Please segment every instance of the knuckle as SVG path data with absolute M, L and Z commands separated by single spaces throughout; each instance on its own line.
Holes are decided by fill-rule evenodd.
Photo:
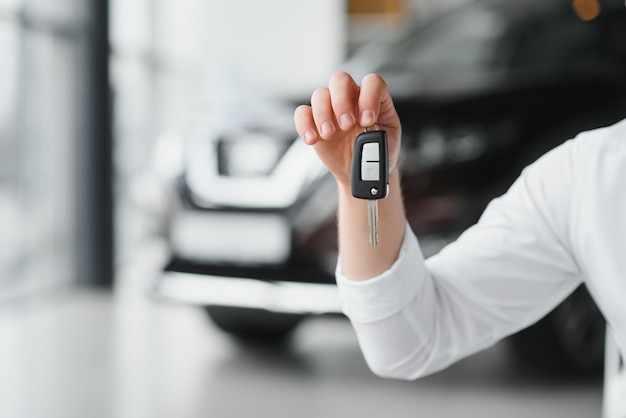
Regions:
M 314 90 L 311 96 L 311 101 L 312 105 L 316 100 L 322 99 L 326 97 L 328 97 L 329 93 L 327 88 L 321 87 Z
M 344 82 L 348 81 L 351 77 L 347 72 L 343 71 L 336 71 L 331 75 L 330 79 L 329 84 L 332 84 L 338 82 Z
M 305 105 L 300 105 L 294 110 L 293 117 L 295 124 L 298 126 L 303 123 L 306 118 L 306 116 L 308 112 L 307 108 L 311 108 L 309 106 Z
M 386 83 L 384 79 L 378 74 L 374 73 L 371 73 L 366 75 L 363 79 L 363 83 L 370 83 L 374 84 L 379 85 L 382 87 L 386 87 Z
M 295 115 L 298 116 L 303 115 L 309 110 L 311 106 L 307 104 L 302 104 L 298 106 L 297 106 L 294 112 Z

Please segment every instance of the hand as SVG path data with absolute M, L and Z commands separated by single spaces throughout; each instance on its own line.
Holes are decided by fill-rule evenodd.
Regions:
M 379 129 L 386 130 L 388 135 L 389 159 L 390 173 L 397 168 L 400 147 L 401 127 L 399 119 L 385 82 L 379 75 L 371 74 L 364 77 L 359 87 L 349 74 L 339 71 L 331 76 L 328 88 L 319 88 L 312 94 L 311 105 L 301 105 L 295 110 L 294 119 L 297 132 L 306 143 L 313 146 L 319 157 L 340 184 L 349 188 L 352 153 L 356 137 L 367 128 L 373 129 L 376 124 Z

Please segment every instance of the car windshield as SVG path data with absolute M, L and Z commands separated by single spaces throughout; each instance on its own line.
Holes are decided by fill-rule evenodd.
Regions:
M 387 61 L 379 70 L 385 73 L 422 73 L 481 72 L 509 67 L 560 66 L 575 59 L 594 58 L 594 32 L 590 27 L 576 17 L 570 8 L 559 9 L 566 3 L 555 0 L 554 3 L 497 1 L 476 3 L 446 15 L 431 23 L 418 29 L 401 45 L 387 57 Z M 568 12 L 553 12 L 560 9 Z
M 384 72 L 414 72 L 450 70 L 478 70 L 493 65 L 495 44 L 502 35 L 506 27 L 506 16 L 496 10 L 484 8 L 469 8 L 456 13 L 445 16 L 436 22 L 418 31 L 403 45 L 395 51 L 380 70 Z

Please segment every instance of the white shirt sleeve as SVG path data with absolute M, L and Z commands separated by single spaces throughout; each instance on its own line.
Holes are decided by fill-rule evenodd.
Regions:
M 547 154 L 525 170 L 507 193 L 491 202 L 478 223 L 463 233 L 459 239 L 428 260 L 423 259 L 416 237 L 408 226 L 398 260 L 389 270 L 379 276 L 367 281 L 352 281 L 344 276 L 338 262 L 336 277 L 345 312 L 352 322 L 367 363 L 374 373 L 387 377 L 412 379 L 435 372 L 466 356 L 470 355 L 535 322 L 557 305 L 582 282 L 581 273 L 571 253 L 568 237 L 568 213 L 574 176 L 569 142 Z

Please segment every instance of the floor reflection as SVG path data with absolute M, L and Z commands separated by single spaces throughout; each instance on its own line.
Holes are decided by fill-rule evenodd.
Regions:
M 358 417 L 363 418 L 387 416 L 454 417 L 599 417 L 601 413 L 602 381 L 575 381 L 562 377 L 547 378 L 522 369 L 512 360 L 506 342 L 458 363 L 444 372 L 416 381 L 406 382 L 377 378 L 367 369 L 350 324 L 343 318 L 314 318 L 304 321 L 289 339 L 277 344 L 236 340 L 217 329 L 200 308 L 159 303 L 146 297 L 146 279 L 152 272 L 136 270 L 112 293 L 79 291 L 51 302 L 0 309 L 0 416 L 15 418 L 96 418 L 297 417 Z

